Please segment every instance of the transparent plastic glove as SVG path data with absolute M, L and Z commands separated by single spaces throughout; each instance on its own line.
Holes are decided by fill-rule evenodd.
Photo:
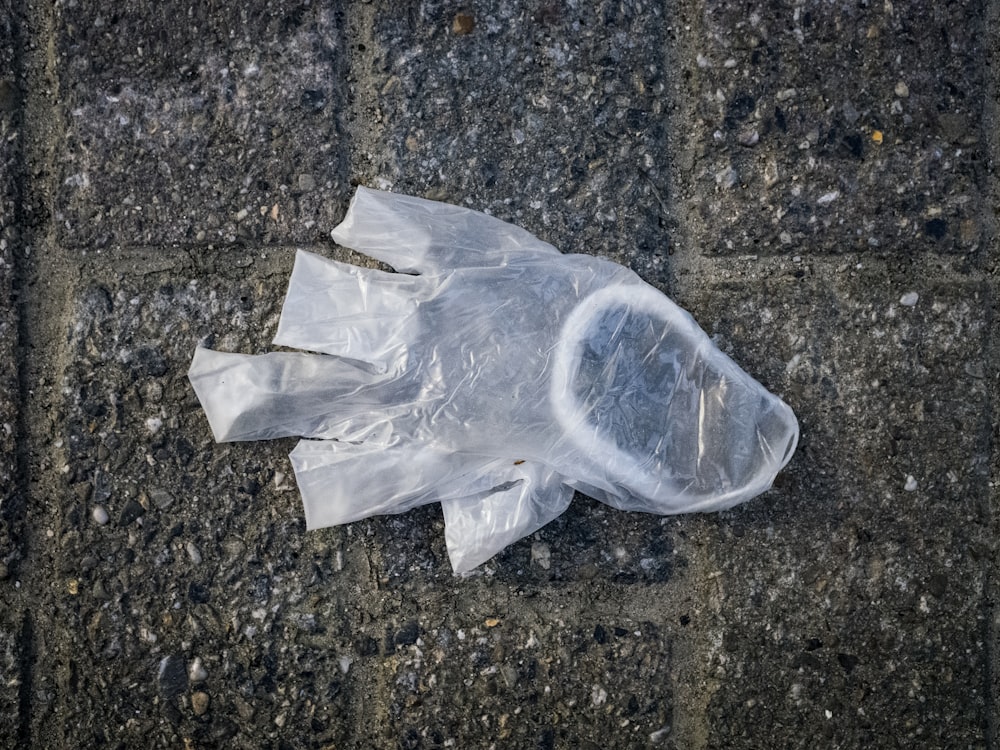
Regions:
M 359 268 L 299 252 L 274 343 L 322 353 L 318 355 L 277 353 L 252 357 L 198 350 L 189 374 L 218 440 L 256 439 L 292 435 L 327 439 L 302 442 L 291 455 L 311 528 L 441 500 L 445 511 L 449 552 L 457 570 L 470 567 L 561 513 L 575 488 L 621 509 L 665 513 L 716 510 L 744 501 L 767 489 L 794 449 L 799 429 L 791 410 L 721 353 L 686 313 L 624 267 L 589 255 L 563 255 L 521 229 L 469 209 L 359 188 L 344 222 L 332 233 L 335 240 L 414 276 Z

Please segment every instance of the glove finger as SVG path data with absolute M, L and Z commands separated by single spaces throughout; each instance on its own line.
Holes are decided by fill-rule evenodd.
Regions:
M 468 572 L 489 559 L 509 545 L 536 531 L 558 516 L 568 507 L 574 491 L 562 483 L 562 477 L 539 464 L 526 463 L 518 466 L 509 476 L 518 478 L 500 489 L 485 495 L 442 500 L 442 509 L 444 514 L 446 543 L 451 564 L 456 574 Z
M 434 274 L 451 269 L 466 267 L 503 265 L 511 256 L 521 253 L 539 253 L 558 254 L 558 250 L 521 228 L 477 211 L 438 202 L 359 187 L 351 201 L 346 217 L 330 234 L 339 245 L 354 249 L 388 264 L 398 271 Z
M 393 392 L 391 384 L 348 362 L 327 356 L 283 352 L 258 355 L 224 353 L 197 347 L 188 376 L 208 418 L 213 434 L 218 442 L 265 439 L 289 436 L 330 437 L 359 440 L 388 427 L 392 419 L 403 419 L 412 408 Z
M 335 441 L 304 441 L 299 442 L 290 457 L 302 499 L 308 528 L 315 529 L 347 523 L 375 515 L 401 513 L 418 506 L 450 497 L 485 492 L 504 480 L 497 471 L 508 461 L 446 452 L 439 448 L 410 442 L 389 445 L 369 442 L 358 444 Z
M 434 285 L 425 278 L 356 267 L 327 259 L 313 253 L 298 251 L 274 342 L 279 345 L 336 355 L 367 363 L 377 372 L 398 371 L 404 368 L 407 345 L 417 337 L 416 308 L 433 293 Z

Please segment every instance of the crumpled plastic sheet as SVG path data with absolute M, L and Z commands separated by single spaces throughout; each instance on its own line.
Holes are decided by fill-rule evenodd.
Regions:
M 471 209 L 359 187 L 343 222 L 331 233 L 336 242 L 390 265 L 397 273 L 352 266 L 303 251 L 297 253 L 274 344 L 311 353 L 276 352 L 253 356 L 197 348 L 188 374 L 219 442 L 302 436 L 290 457 L 311 530 L 436 502 L 442 504 L 449 557 L 456 573 L 471 570 L 510 544 L 542 527 L 566 509 L 575 490 L 622 510 L 669 514 L 725 509 L 766 491 L 794 452 L 799 430 L 793 411 L 725 356 L 688 314 L 630 270 L 596 256 L 562 253 L 520 228 Z

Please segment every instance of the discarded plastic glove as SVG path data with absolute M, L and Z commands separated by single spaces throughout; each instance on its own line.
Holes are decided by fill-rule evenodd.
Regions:
M 359 188 L 333 239 L 403 272 L 393 273 L 356 267 L 298 251 L 274 343 L 322 354 L 276 353 L 252 356 L 198 349 L 188 373 L 218 441 L 253 440 L 295 435 L 322 440 L 302 440 L 290 455 L 310 528 L 329 526 L 442 501 L 449 555 L 456 573 L 469 570 L 563 512 L 575 489 L 620 509 L 666 514 L 719 510 L 743 502 L 766 490 L 794 452 L 799 430 L 792 410 L 719 351 L 689 315 L 625 267 L 588 255 L 564 255 L 524 230 L 478 212 L 428 200 Z

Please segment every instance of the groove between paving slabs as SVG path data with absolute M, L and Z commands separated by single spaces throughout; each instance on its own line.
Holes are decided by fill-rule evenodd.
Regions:
M 54 470 L 47 445 L 58 397 L 58 384 L 52 376 L 61 368 L 47 359 L 52 353 L 47 342 L 65 339 L 65 307 L 71 283 L 68 264 L 50 263 L 53 256 L 51 214 L 56 146 L 60 139 L 59 121 L 53 104 L 59 96 L 51 45 L 51 9 L 46 3 L 29 0 L 14 11 L 17 22 L 17 76 L 23 99 L 22 153 L 19 174 L 18 246 L 14 250 L 19 343 L 17 361 L 21 407 L 17 443 L 20 543 L 21 558 L 17 564 L 15 580 L 5 582 L 20 618 L 21 659 L 18 744 L 27 747 L 37 743 L 36 728 L 50 706 L 43 676 L 54 664 L 49 648 L 58 648 L 44 619 L 50 593 L 44 589 L 48 555 L 45 529 L 51 529 L 58 507 L 46 490 L 46 479 Z
M 686 90 L 687 86 L 682 77 L 686 62 L 695 58 L 702 19 L 702 3 L 676 2 L 670 9 L 670 26 L 663 52 L 663 65 L 671 72 L 668 114 L 671 151 L 664 155 L 667 192 L 654 197 L 663 199 L 664 229 L 669 242 L 664 291 L 683 307 L 685 294 L 692 284 L 697 285 L 711 269 L 704 268 L 704 255 L 697 242 L 704 236 L 690 196 L 690 175 L 696 160 L 695 139 L 691 132 L 691 123 L 696 121 L 696 105 Z M 675 702 L 672 731 L 676 746 L 700 750 L 709 746 L 711 727 L 708 718 L 708 707 L 718 683 L 708 669 L 721 641 L 721 633 L 712 624 L 721 604 L 715 575 L 716 569 L 709 546 L 701 542 L 713 535 L 711 519 L 697 516 L 685 518 L 685 544 L 680 552 L 688 562 L 685 574 L 675 579 L 681 597 L 690 604 L 684 615 L 686 625 L 673 643 L 676 666 L 673 674 Z

